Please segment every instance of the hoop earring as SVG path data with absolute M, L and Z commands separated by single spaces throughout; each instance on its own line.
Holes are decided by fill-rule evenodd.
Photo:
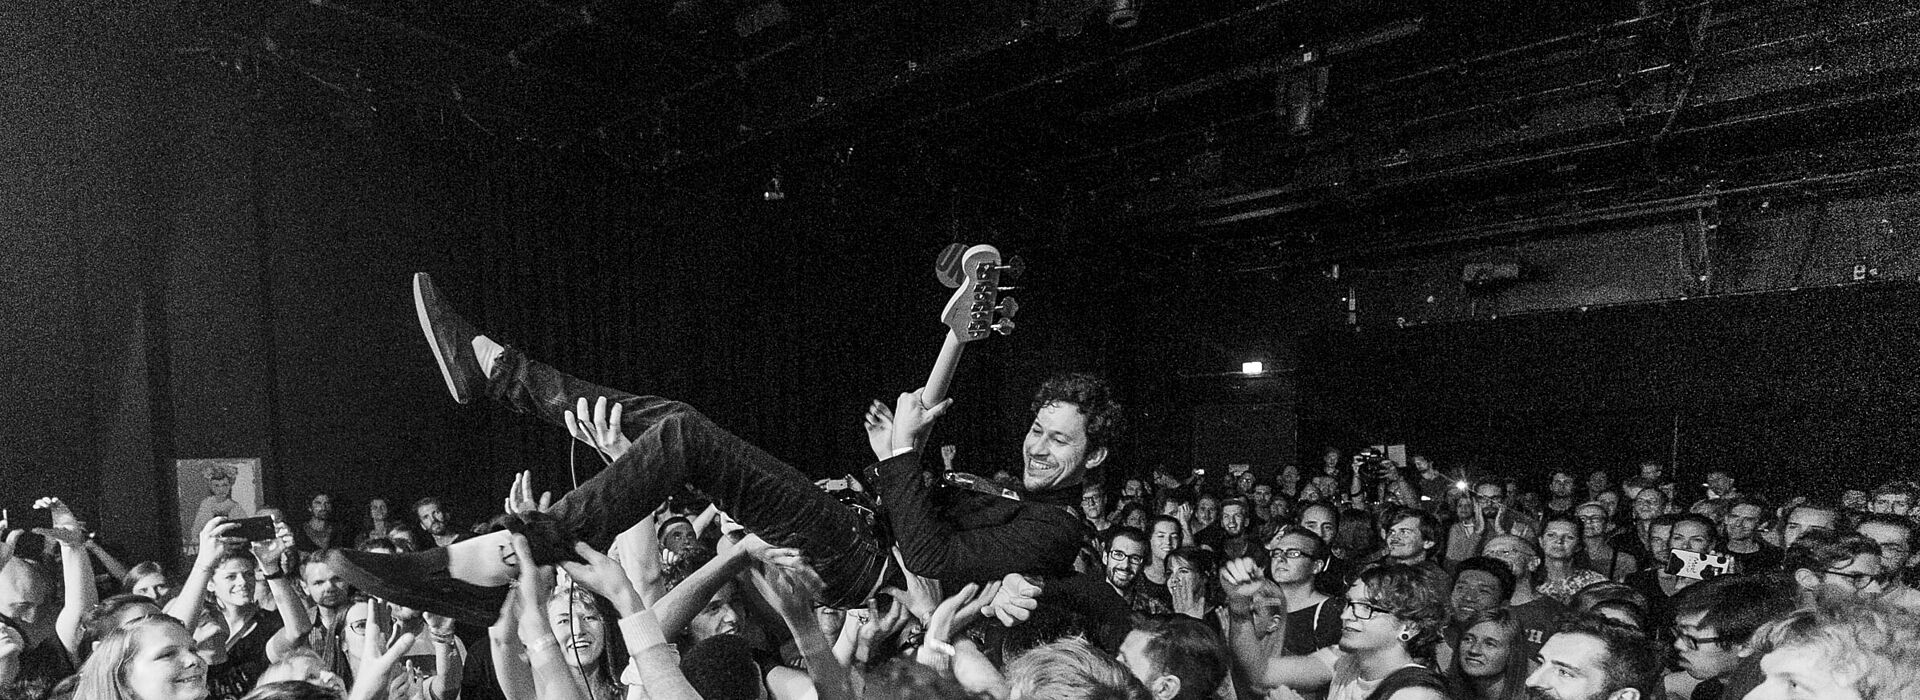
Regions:
M 1414 638 L 1415 634 L 1409 630 L 1402 630 L 1398 636 L 1399 640 L 1404 643 L 1409 642 Z

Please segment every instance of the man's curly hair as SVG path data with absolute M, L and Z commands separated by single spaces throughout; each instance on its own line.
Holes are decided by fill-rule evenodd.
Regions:
M 1034 413 L 1057 401 L 1077 406 L 1086 418 L 1087 446 L 1089 451 L 1107 447 L 1122 429 L 1122 407 L 1115 398 L 1111 385 L 1094 374 L 1075 372 L 1054 375 L 1044 382 L 1035 393 L 1031 408 Z

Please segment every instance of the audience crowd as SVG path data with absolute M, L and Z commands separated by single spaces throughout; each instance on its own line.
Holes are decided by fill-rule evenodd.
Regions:
M 378 498 L 337 519 L 332 494 L 311 495 L 299 523 L 270 508 L 266 522 L 211 512 L 182 561 L 122 564 L 65 502 L 41 498 L 52 524 L 0 539 L 0 700 L 231 700 L 237 698 L 471 700 L 986 698 L 994 700 L 1668 700 L 1893 700 L 1920 698 L 1920 592 L 1915 591 L 1916 484 L 1897 480 L 1868 490 L 1812 481 L 1763 496 L 1722 470 L 1690 489 L 1654 461 L 1625 474 L 1604 468 L 1471 477 L 1416 455 L 1402 466 L 1369 449 L 1264 473 L 1244 465 L 1207 465 L 1189 475 L 1122 468 L 1109 452 L 1120 413 L 1103 381 L 1082 374 L 1054 378 L 1036 394 L 1020 467 L 981 477 L 959 471 L 950 445 L 922 467 L 918 450 L 945 404 L 921 406 L 917 392 L 869 409 L 866 427 L 876 466 L 815 485 L 677 403 L 626 395 L 588 407 L 587 387 L 470 332 L 438 334 L 472 346 L 468 378 L 445 375 L 460 402 L 481 390 L 561 424 L 604 456 L 610 466 L 557 501 L 517 476 L 500 508 L 466 527 L 454 508 L 431 496 L 405 508 Z M 426 328 L 432 291 L 415 285 Z M 687 489 L 641 483 L 669 473 Z
M 1538 493 L 1509 478 L 1468 481 L 1417 455 L 1406 468 L 1366 451 L 1348 460 L 1331 448 L 1311 469 L 1284 468 L 1271 479 L 1236 464 L 1215 477 L 1088 473 L 1076 508 L 1086 541 L 1072 576 L 954 582 L 919 578 L 846 611 L 816 604 L 820 583 L 800 550 L 772 546 L 690 491 L 628 528 L 604 554 L 585 546 L 562 567 L 522 567 L 494 625 L 484 631 L 358 593 L 329 567 L 330 547 L 401 553 L 443 546 L 498 527 L 498 517 L 456 530 L 447 507 L 432 497 L 413 503 L 411 520 L 395 519 L 385 498 L 365 503 L 365 519 L 334 520 L 330 494 L 313 495 L 302 523 L 276 518 L 278 537 L 250 542 L 231 537 L 237 519 L 211 516 L 184 568 L 149 561 L 124 567 L 63 502 L 42 498 L 55 526 L 10 533 L 0 554 L 0 671 L 8 698 L 541 698 L 1182 698 L 1679 700 L 1920 697 L 1920 599 L 1912 563 L 1916 486 L 1903 480 L 1828 497 L 1812 488 L 1771 501 L 1716 470 L 1697 491 L 1682 488 L 1654 461 L 1622 480 L 1608 470 L 1551 469 Z M 1002 471 L 997 484 L 1017 496 L 1021 478 Z M 535 560 L 514 535 L 519 561 Z

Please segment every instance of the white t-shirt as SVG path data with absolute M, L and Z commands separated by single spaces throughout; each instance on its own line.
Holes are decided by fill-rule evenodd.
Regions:
M 1332 670 L 1332 678 L 1326 700 L 1365 700 L 1382 685 L 1387 676 L 1372 680 L 1361 678 L 1358 659 L 1334 646 L 1330 646 L 1315 652 L 1312 656 L 1327 664 Z M 1407 664 L 1407 666 L 1419 666 L 1419 664 Z

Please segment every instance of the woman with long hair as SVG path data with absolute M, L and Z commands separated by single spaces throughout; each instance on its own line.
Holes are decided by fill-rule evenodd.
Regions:
M 208 696 L 207 665 L 195 651 L 193 639 L 181 623 L 165 615 L 151 615 L 107 633 L 82 667 L 73 700 L 202 700 Z
M 1529 672 L 1529 660 L 1523 652 L 1517 649 L 1520 631 L 1509 610 L 1504 607 L 1478 612 L 1468 619 L 1448 674 L 1448 681 L 1452 700 L 1524 700 L 1528 697 L 1525 679 Z
M 1221 617 L 1215 608 L 1219 605 L 1219 594 L 1216 582 L 1218 556 L 1210 550 L 1193 546 L 1176 548 L 1167 556 L 1168 570 L 1167 586 L 1172 609 L 1176 613 L 1208 621 L 1215 627 L 1220 627 Z
M 1171 516 L 1161 515 L 1151 519 L 1148 541 L 1149 559 L 1142 572 L 1146 580 L 1154 586 L 1163 589 L 1168 585 L 1169 568 L 1168 557 L 1173 551 L 1182 547 L 1185 542 L 1183 527 L 1179 520 Z

